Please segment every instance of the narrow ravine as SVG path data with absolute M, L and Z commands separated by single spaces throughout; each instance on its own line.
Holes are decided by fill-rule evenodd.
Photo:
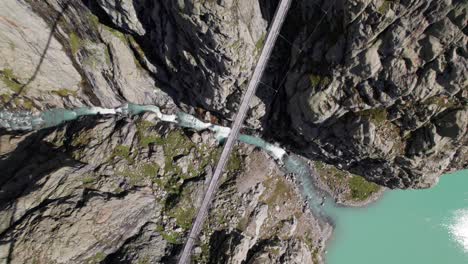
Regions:
M 194 116 L 181 111 L 174 114 L 164 114 L 158 106 L 152 105 L 141 105 L 128 103 L 116 108 L 84 107 L 69 109 L 51 109 L 38 114 L 33 114 L 29 112 L 20 112 L 0 111 L 0 126 L 8 130 L 21 130 L 25 131 L 38 130 L 57 126 L 65 122 L 75 120 L 82 116 L 103 115 L 112 115 L 135 116 L 147 112 L 154 113 L 157 119 L 162 121 L 176 124 L 181 127 L 196 130 L 196 131 L 209 130 L 213 132 L 216 139 L 220 144 L 223 143 L 230 133 L 230 128 L 209 123 L 200 120 Z M 258 147 L 266 152 L 288 172 L 296 175 L 298 186 L 303 196 L 314 215 L 319 216 L 326 216 L 322 209 L 323 199 L 319 192 L 315 187 L 311 175 L 311 171 L 307 163 L 298 156 L 292 154 L 288 154 L 286 150 L 274 144 L 268 142 L 259 137 L 244 134 L 240 134 L 239 141 L 251 145 Z
M 356 262 L 364 254 L 361 249 L 376 246 L 372 251 L 376 256 L 383 253 L 379 251 L 381 246 L 367 243 L 369 237 L 376 236 L 374 240 L 381 238 L 389 238 L 396 234 L 404 235 L 410 232 L 415 236 L 427 237 L 427 241 L 431 243 L 430 237 L 438 237 L 439 246 L 445 252 L 451 252 L 452 263 L 458 263 L 466 258 L 467 243 L 466 234 L 466 194 L 460 186 L 464 186 L 462 181 L 466 182 L 466 171 L 460 172 L 458 178 L 443 179 L 444 183 L 431 190 L 419 191 L 392 191 L 381 200 L 367 208 L 348 208 L 336 205 L 333 199 L 323 200 L 322 193 L 315 187 L 313 171 L 307 162 L 299 156 L 289 153 L 284 149 L 257 136 L 241 134 L 238 141 L 258 147 L 270 155 L 286 172 L 294 174 L 297 186 L 312 213 L 320 219 L 328 222 L 332 220 L 336 226 L 335 234 L 329 243 L 330 254 L 326 254 L 327 263 L 338 263 L 355 258 Z M 116 108 L 86 107 L 71 109 L 54 109 L 35 114 L 28 112 L 18 112 L 0 111 L 0 127 L 9 130 L 17 130 L 30 131 L 53 127 L 69 121 L 76 120 L 81 116 L 98 115 L 112 115 L 133 116 L 148 112 L 154 114 L 156 119 L 166 122 L 173 123 L 181 127 L 198 131 L 208 130 L 213 132 L 215 137 L 219 144 L 223 143 L 230 133 L 230 128 L 202 121 L 194 116 L 181 111 L 174 114 L 164 114 L 158 106 L 150 105 L 126 104 Z M 399 248 L 400 252 L 386 262 L 391 263 L 404 254 L 411 254 L 415 262 L 422 259 L 436 259 L 439 255 L 426 254 L 424 250 L 411 249 L 411 245 L 420 240 L 415 237 Z M 431 204 L 441 203 L 440 207 L 432 206 L 434 210 L 424 209 L 427 202 L 432 200 Z M 445 214 L 437 214 L 437 210 L 443 210 Z M 398 225 L 399 221 L 403 221 L 405 227 Z M 448 196 L 443 193 L 451 192 L 453 196 Z M 392 239 L 386 239 L 390 247 Z M 451 213 L 455 214 L 452 219 L 448 217 Z M 418 222 L 425 220 L 424 225 Z M 355 241 L 350 244 L 345 241 Z M 389 230 L 381 232 L 377 230 Z

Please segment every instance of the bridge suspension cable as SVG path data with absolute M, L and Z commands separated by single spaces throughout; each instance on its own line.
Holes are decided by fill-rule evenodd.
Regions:
M 204 196 L 203 200 L 191 229 L 189 235 L 179 259 L 179 264 L 186 264 L 190 262 L 190 257 L 195 240 L 199 235 L 204 222 L 208 214 L 208 211 L 219 184 L 219 180 L 223 172 L 233 148 L 238 138 L 239 132 L 247 113 L 251 99 L 254 95 L 259 84 L 266 67 L 267 63 L 279 34 L 279 32 L 288 12 L 292 0 L 281 0 L 276 11 L 263 48 L 252 76 L 237 113 L 229 135 L 225 144 L 217 165 Z

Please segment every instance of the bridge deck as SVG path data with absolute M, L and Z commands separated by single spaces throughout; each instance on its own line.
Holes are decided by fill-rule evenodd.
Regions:
M 239 131 L 243 123 L 247 113 L 251 99 L 254 95 L 261 79 L 274 46 L 290 6 L 292 0 L 281 0 L 278 6 L 260 56 L 246 92 L 243 97 L 242 101 L 231 129 L 230 134 L 225 144 L 221 155 L 206 192 L 200 208 L 186 242 L 182 253 L 179 258 L 179 264 L 186 264 L 190 262 L 190 256 L 195 240 L 199 235 L 215 193 L 218 187 L 219 180 L 222 174 L 239 134 Z

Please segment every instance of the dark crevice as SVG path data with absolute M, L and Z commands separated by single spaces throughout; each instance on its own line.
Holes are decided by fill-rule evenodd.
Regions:
M 39 211 L 43 211 L 47 209 L 46 207 L 51 204 L 55 203 L 59 204 L 74 203 L 72 202 L 66 201 L 74 197 L 73 195 L 68 195 L 70 196 L 66 196 L 54 199 L 47 199 L 43 201 L 38 205 L 27 210 L 25 212 L 20 218 L 15 220 L 14 222 L 10 223 L 10 226 L 2 232 L 0 233 L 0 237 L 3 237 L 11 231 L 15 229 L 16 224 L 22 222 L 33 214 Z M 5 211 L 9 209 L 6 208 L 2 208 L 1 211 Z M 15 214 L 15 211 L 11 213 Z
M 212 264 L 217 263 L 225 263 L 229 260 L 229 256 L 233 253 L 237 245 L 239 245 L 244 237 L 244 236 L 234 229 L 230 234 L 227 230 L 217 230 L 213 232 L 210 238 L 210 255 L 208 263 Z
M 156 224 L 152 222 L 148 222 L 143 225 L 135 235 L 130 237 L 126 239 L 122 245 L 114 252 L 106 256 L 106 258 L 100 263 L 105 264 L 118 264 L 131 263 L 130 259 L 128 259 L 128 257 L 125 251 L 125 247 L 128 245 L 134 244 L 142 235 L 143 231 L 144 233 L 146 229 L 151 229 L 153 224 L 154 225 Z
M 274 237 L 276 238 L 265 240 L 261 240 L 257 242 L 254 246 L 255 247 L 250 248 L 248 251 L 246 258 L 241 264 L 246 264 L 250 263 L 255 260 L 255 254 L 259 253 L 260 252 L 264 252 L 267 247 L 272 246 L 277 246 L 279 241 L 277 237 Z
M 42 130 L 26 137 L 17 147 L 14 151 L 0 158 L 0 170 L 2 174 L 0 181 L 0 185 L 2 189 L 0 196 L 0 206 L 21 194 L 24 195 L 40 187 L 39 185 L 35 185 L 35 183 L 53 172 L 63 167 L 74 167 L 82 164 L 62 152 L 51 144 L 43 141 L 44 137 L 52 130 Z
M 112 21 L 112 20 L 105 11 L 97 2 L 96 0 L 81 0 L 84 5 L 96 16 L 99 18 L 99 23 L 116 30 L 123 30 L 118 28 L 117 28 Z
M 269 62 L 270 65 L 279 65 L 276 67 L 271 66 L 262 79 L 272 80 L 268 83 L 277 91 L 272 98 L 262 99 L 261 94 L 260 97 L 267 105 L 267 114 L 264 119 L 263 126 L 264 138 L 278 140 L 281 142 L 294 142 L 294 140 L 289 140 L 291 133 L 276 133 L 279 131 L 286 131 L 290 132 L 291 122 L 289 115 L 286 115 L 287 111 L 287 104 L 288 100 L 283 99 L 287 98 L 286 87 L 287 76 L 297 68 L 305 60 L 310 58 L 303 56 L 309 48 L 315 42 L 318 37 L 330 35 L 329 31 L 330 25 L 326 26 L 329 23 L 319 7 L 314 10 L 315 15 L 311 15 L 310 17 L 320 18 L 312 21 L 305 21 L 308 19 L 301 15 L 302 11 L 302 4 L 293 2 L 291 9 L 280 33 L 290 42 L 300 47 L 291 46 L 291 44 L 280 38 L 278 40 L 273 51 L 272 59 L 277 59 Z M 309 68 L 325 70 L 330 67 L 322 64 L 316 65 L 311 65 L 310 61 L 304 65 L 310 65 Z M 302 41 L 297 41 L 297 37 L 304 34 Z

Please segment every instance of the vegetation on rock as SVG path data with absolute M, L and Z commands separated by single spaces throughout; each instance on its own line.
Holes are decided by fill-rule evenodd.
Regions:
M 318 174 L 321 179 L 332 192 L 339 196 L 340 190 L 345 190 L 345 196 L 341 197 L 346 200 L 357 201 L 364 201 L 370 198 L 374 194 L 379 191 L 381 187 L 374 183 L 367 181 L 363 177 L 356 175 L 350 173 L 339 169 L 334 166 L 330 165 L 324 163 L 319 161 L 315 161 L 314 164 Z

